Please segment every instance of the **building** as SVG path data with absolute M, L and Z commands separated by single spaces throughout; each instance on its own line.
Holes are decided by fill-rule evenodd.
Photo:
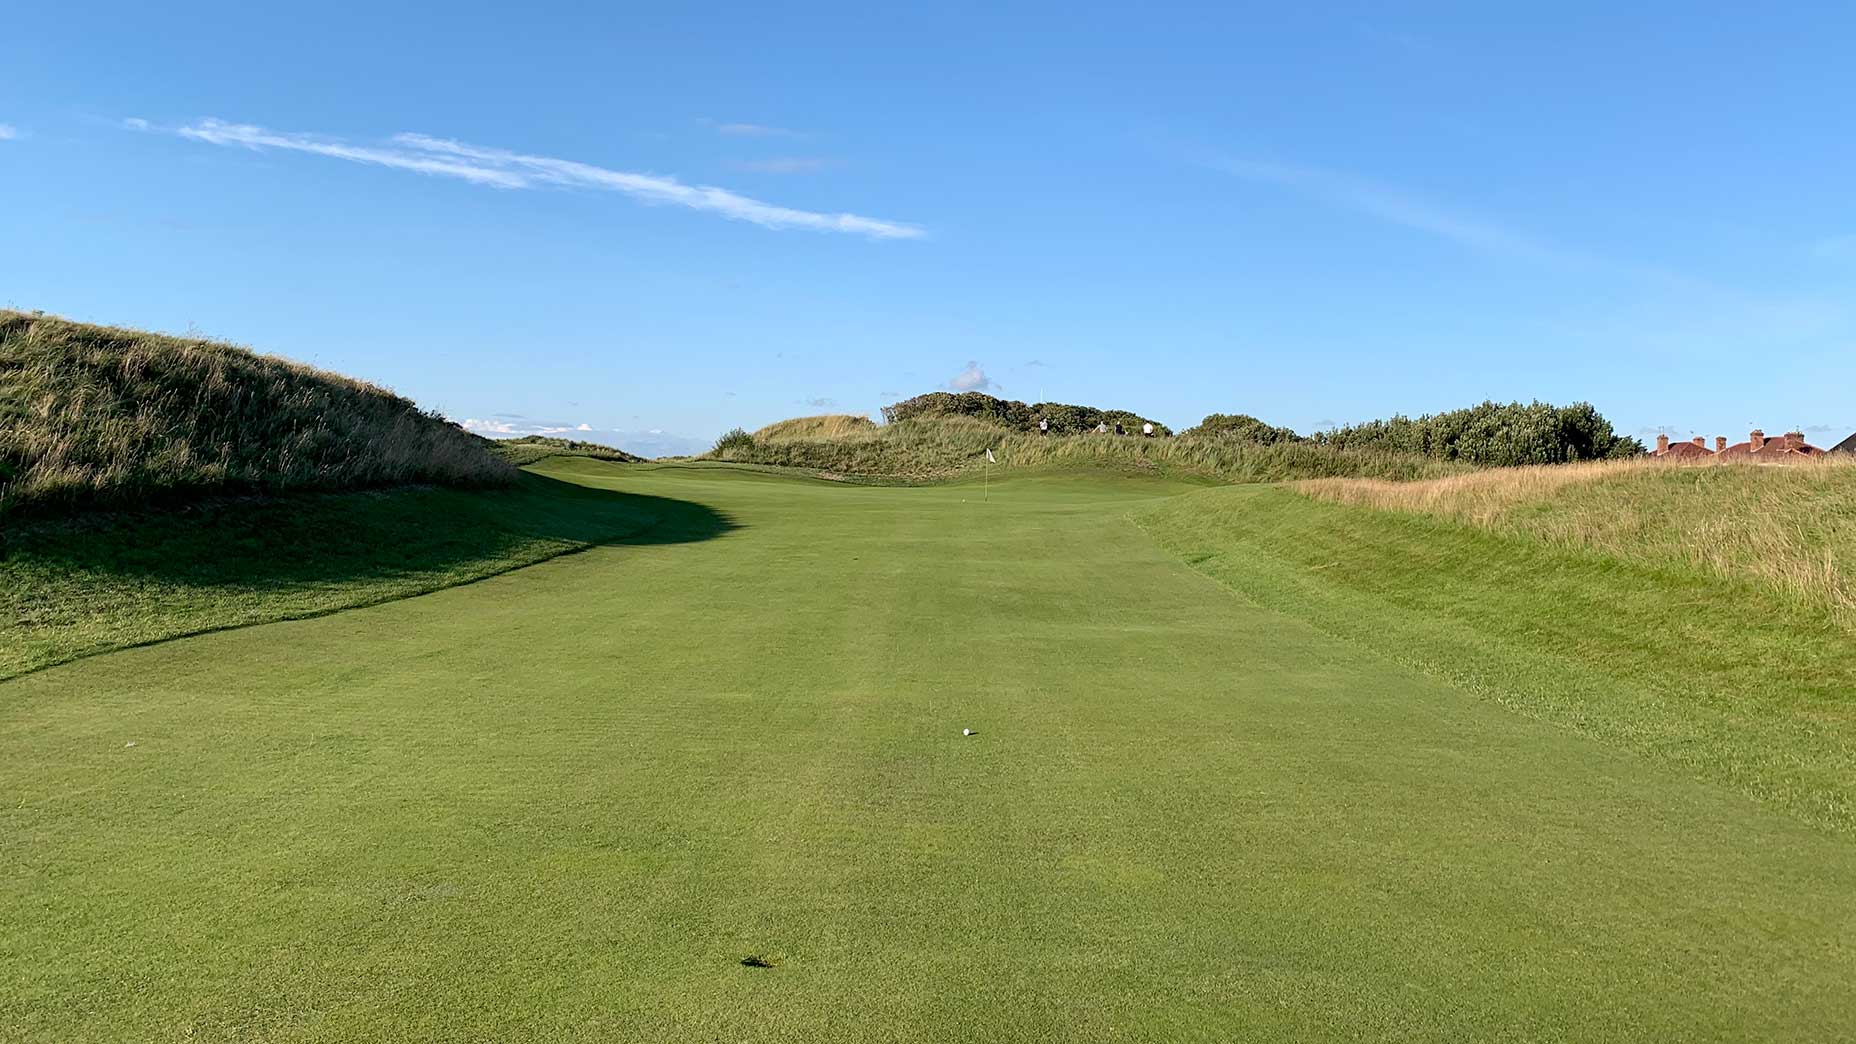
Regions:
M 1828 451 L 1806 442 L 1802 432 L 1790 432 L 1769 440 L 1760 429 L 1754 429 L 1746 441 L 1730 445 L 1725 437 L 1715 437 L 1713 448 L 1709 448 L 1704 437 L 1696 436 L 1685 442 L 1672 442 L 1667 435 L 1658 435 L 1653 457 L 1677 460 L 1719 459 L 1724 461 L 1743 460 L 1758 463 L 1785 463 L 1803 457 L 1821 456 Z M 1838 451 L 1856 453 L 1856 434 L 1838 447 Z
M 1826 450 L 1806 442 L 1802 432 L 1791 432 L 1768 440 L 1760 429 L 1756 429 L 1751 432 L 1747 441 L 1726 446 L 1724 438 L 1717 441 L 1719 448 L 1716 455 L 1723 460 L 1751 460 L 1755 462 L 1784 462 L 1802 457 L 1822 456 Z
M 1830 452 L 1835 453 L 1856 455 L 1856 433 L 1852 435 L 1831 449 Z
M 1714 456 L 1714 452 L 1707 449 L 1703 436 L 1696 436 L 1690 441 L 1672 443 L 1667 434 L 1658 434 L 1653 455 L 1659 458 L 1686 459 L 1700 459 Z

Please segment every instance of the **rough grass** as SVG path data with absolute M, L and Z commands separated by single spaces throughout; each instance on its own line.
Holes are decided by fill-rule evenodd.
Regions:
M 788 434 L 729 447 L 709 455 L 713 459 L 808 469 L 839 474 L 925 481 L 974 474 L 991 465 L 998 473 L 1073 468 L 1193 479 L 1208 482 L 1261 482 L 1338 475 L 1366 475 L 1406 479 L 1456 474 L 1464 468 L 1410 454 L 1339 449 L 1303 443 L 1264 444 L 1230 437 L 1046 436 L 1011 431 L 991 422 L 967 417 L 910 418 L 887 425 L 813 425 L 833 418 L 803 418 L 769 427 Z M 993 449 L 998 464 L 987 465 L 985 451 Z M 836 429 L 836 434 L 806 434 Z
M 508 484 L 516 472 L 460 428 L 379 387 L 223 343 L 71 322 L 46 315 L 0 310 L 0 512 L 42 512 L 89 505 L 120 505 L 212 493 L 379 487 L 416 483 L 461 486 Z
M 832 439 L 869 434 L 879 427 L 866 415 L 819 415 L 784 420 L 766 426 L 751 434 L 756 442 L 796 441 L 818 439 Z
M 1779 466 L 1733 463 L 1678 464 L 1648 459 L 1483 471 L 1410 484 L 1344 478 L 1305 482 L 1297 488 L 1319 499 L 1455 520 L 1492 531 L 1541 539 L 1559 546 L 1592 550 L 1632 562 L 1697 568 L 1726 579 L 1750 581 L 1774 590 L 1793 603 L 1827 612 L 1847 626 L 1856 626 L 1856 457 L 1836 455 Z
M 1681 561 L 1556 544 L 1531 533 L 1313 499 L 1280 487 L 1208 490 L 1158 505 L 1140 517 L 1144 527 L 1183 559 L 1253 600 L 1518 711 L 1727 786 L 1824 827 L 1856 831 L 1856 667 L 1847 630 L 1762 584 Z

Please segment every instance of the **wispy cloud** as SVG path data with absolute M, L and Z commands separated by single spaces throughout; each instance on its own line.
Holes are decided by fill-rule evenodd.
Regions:
M 1219 159 L 1211 164 L 1218 169 L 1249 181 L 1281 187 L 1334 205 L 1441 238 L 1478 252 L 1561 267 L 1592 267 L 1605 264 L 1597 259 L 1550 245 L 1512 228 L 1435 203 L 1395 187 L 1350 174 L 1307 166 L 1241 159 Z
M 838 405 L 834 399 L 827 397 L 817 397 L 805 400 L 803 404 L 809 407 L 819 409 L 827 409 L 834 408 Z
M 969 361 L 964 369 L 946 382 L 946 387 L 950 390 L 958 392 L 973 391 L 1000 390 L 998 384 L 985 373 L 977 361 Z
M 293 151 L 428 175 L 455 178 L 494 188 L 525 189 L 548 186 L 617 192 L 647 203 L 681 206 L 775 229 L 793 228 L 857 234 L 876 239 L 917 239 L 926 233 L 917 226 L 845 213 L 823 213 L 774 205 L 717 187 L 688 185 L 670 177 L 614 170 L 575 161 L 475 145 L 414 133 L 397 134 L 387 145 L 359 145 L 320 135 L 278 132 L 257 126 L 207 119 L 177 129 L 181 137 L 220 146 Z
M 730 165 L 740 170 L 763 173 L 786 174 L 819 173 L 831 166 L 831 162 L 825 159 L 810 157 L 774 157 L 770 158 L 739 161 L 733 161 Z
M 0 123 L 0 141 L 13 140 L 19 136 L 19 131 L 15 126 L 5 123 Z
M 121 120 L 122 126 L 126 129 L 141 131 L 147 131 L 152 129 L 150 122 L 144 118 L 136 117 L 128 117 Z
M 717 133 L 739 137 L 797 137 L 797 132 L 784 128 L 746 122 L 721 122 L 713 124 Z
M 1209 164 L 1214 168 L 1252 182 L 1280 187 L 1335 206 L 1436 237 L 1483 255 L 1565 270 L 1607 273 L 1676 288 L 1702 289 L 1696 280 L 1664 269 L 1615 260 L 1559 246 L 1507 225 L 1457 207 L 1440 203 L 1392 185 L 1349 173 L 1302 165 L 1220 157 Z

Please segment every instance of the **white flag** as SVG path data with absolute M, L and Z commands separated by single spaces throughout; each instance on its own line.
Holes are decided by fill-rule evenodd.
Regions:
M 986 451 L 987 459 L 989 463 L 996 463 L 996 459 L 993 454 L 993 452 L 989 447 Z

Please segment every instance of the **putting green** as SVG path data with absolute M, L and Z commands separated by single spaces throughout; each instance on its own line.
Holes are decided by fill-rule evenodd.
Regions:
M 1540 1040 L 1845 1040 L 1856 1019 L 1856 853 L 1848 839 L 1667 767 L 1524 718 L 1240 600 L 1165 552 L 1125 516 L 1140 502 L 1184 490 L 1147 480 L 1067 477 L 925 488 L 865 488 L 718 468 L 626 468 L 568 462 L 556 476 L 708 506 L 736 523 L 709 540 L 602 547 L 422 598 L 97 656 L 0 685 L 0 1040 Z

